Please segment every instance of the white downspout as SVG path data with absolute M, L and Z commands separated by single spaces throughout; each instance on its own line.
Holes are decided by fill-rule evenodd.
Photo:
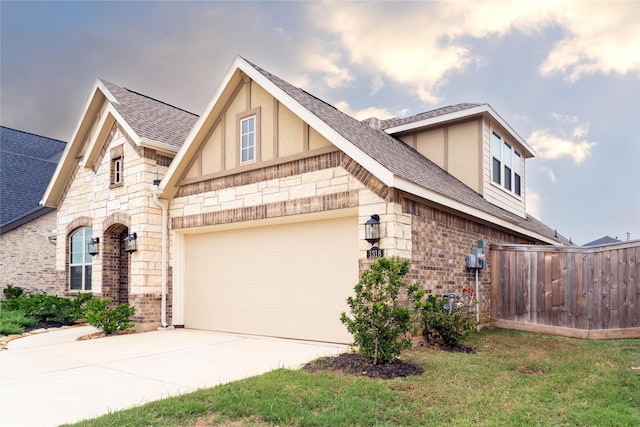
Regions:
M 161 265 L 161 328 L 157 329 L 168 329 L 169 327 L 167 320 L 167 258 L 168 252 L 167 248 L 168 226 L 168 203 L 159 199 L 159 195 L 162 192 L 157 185 L 154 185 L 152 191 L 154 203 L 162 209 L 162 248 L 161 250 L 162 254 Z

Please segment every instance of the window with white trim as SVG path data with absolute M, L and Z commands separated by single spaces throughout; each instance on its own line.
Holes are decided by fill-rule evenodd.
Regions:
M 122 181 L 122 160 L 121 158 L 117 158 L 113 160 L 113 180 L 112 184 L 120 184 Z
M 252 116 L 240 120 L 240 137 L 241 163 L 248 163 L 256 160 L 255 154 L 256 154 L 256 116 Z
M 88 244 L 92 238 L 92 229 L 89 227 L 83 227 L 74 231 L 69 238 L 69 290 L 88 291 L 92 289 L 91 283 L 92 267 L 92 257 L 88 251 Z
M 492 132 L 491 146 L 492 148 L 492 167 L 491 178 L 493 182 L 501 186 L 506 190 L 520 196 L 522 192 L 521 183 L 522 157 L 514 148 L 496 133 Z

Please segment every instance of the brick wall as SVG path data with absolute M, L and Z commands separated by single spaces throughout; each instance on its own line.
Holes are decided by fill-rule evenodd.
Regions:
M 447 292 L 454 292 L 460 296 L 465 286 L 475 291 L 475 270 L 465 268 L 465 258 L 477 244 L 477 240 L 486 240 L 488 244 L 530 244 L 534 241 L 507 232 L 490 225 L 478 222 L 405 198 L 402 202 L 402 210 L 412 215 L 412 268 L 406 279 L 410 283 L 418 281 L 428 293 L 439 296 Z M 481 319 L 490 314 L 491 274 L 490 258 L 487 251 L 487 267 L 479 271 L 479 286 Z
M 56 249 L 54 244 L 49 243 L 46 236 L 56 228 L 56 212 L 52 211 L 0 236 L 0 288 L 4 289 L 9 284 L 30 290 L 34 288 L 43 289 L 49 294 L 58 294 L 61 290 L 56 284 L 55 261 Z M 0 297 L 5 296 L 1 292 Z

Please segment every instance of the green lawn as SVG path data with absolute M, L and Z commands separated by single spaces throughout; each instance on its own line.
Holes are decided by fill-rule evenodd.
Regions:
M 125 426 L 288 425 L 319 426 L 419 425 L 546 426 L 640 426 L 640 371 L 630 369 L 640 365 L 640 340 L 589 341 L 503 330 L 484 330 L 465 341 L 477 347 L 477 354 L 449 353 L 427 348 L 417 348 L 403 353 L 402 359 L 422 364 L 426 372 L 420 376 L 387 380 L 377 380 L 334 373 L 313 373 L 281 369 L 256 377 L 114 413 L 77 424 L 81 426 Z

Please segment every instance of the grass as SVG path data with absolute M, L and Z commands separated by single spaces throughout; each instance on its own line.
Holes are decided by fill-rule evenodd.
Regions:
M 76 426 L 203 426 L 207 425 L 352 426 L 376 425 L 529 426 L 635 426 L 640 425 L 640 371 L 630 369 L 640 365 L 640 339 L 591 341 L 503 330 L 484 330 L 468 338 L 466 343 L 478 347 L 478 354 L 449 353 L 427 348 L 419 348 L 403 352 L 402 358 L 422 365 L 426 369 L 424 375 L 390 380 L 376 380 L 327 372 L 319 373 L 281 369 L 259 376 L 109 414 L 96 419 L 82 422 Z

